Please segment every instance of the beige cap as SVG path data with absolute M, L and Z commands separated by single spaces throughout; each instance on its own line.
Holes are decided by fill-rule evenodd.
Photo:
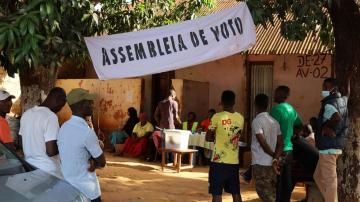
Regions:
M 72 105 L 84 100 L 95 100 L 96 98 L 96 94 L 92 93 L 89 93 L 89 91 L 82 88 L 75 88 L 70 91 L 67 96 L 67 101 L 69 105 Z

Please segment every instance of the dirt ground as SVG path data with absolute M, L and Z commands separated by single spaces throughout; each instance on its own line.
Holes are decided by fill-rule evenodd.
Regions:
M 129 202 L 135 201 L 154 202 L 206 202 L 211 200 L 211 196 L 207 193 L 208 179 L 208 167 L 196 167 L 191 171 L 184 170 L 180 174 L 168 168 L 163 172 L 161 172 L 159 163 L 151 163 L 140 161 L 136 159 L 121 157 L 116 157 L 107 153 L 107 166 L 101 170 L 97 170 L 102 192 L 102 197 L 103 201 L 108 202 L 114 201 Z M 241 193 L 243 201 L 250 202 L 260 201 L 255 191 L 253 186 L 241 180 Z M 292 201 L 297 201 L 305 197 L 304 187 L 296 187 L 293 193 Z M 222 197 L 224 202 L 232 202 L 231 195 L 226 194 Z

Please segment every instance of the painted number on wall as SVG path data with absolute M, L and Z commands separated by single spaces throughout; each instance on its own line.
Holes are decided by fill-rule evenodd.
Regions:
M 298 59 L 298 66 L 297 64 L 298 69 L 296 75 L 297 78 L 319 78 L 323 79 L 328 77 L 327 76 L 330 71 L 330 67 L 323 65 L 327 55 L 325 54 L 317 54 L 313 55 L 301 55 L 297 57 Z

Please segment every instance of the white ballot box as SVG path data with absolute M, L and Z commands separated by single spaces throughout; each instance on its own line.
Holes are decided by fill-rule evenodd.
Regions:
M 165 136 L 165 148 L 168 149 L 188 149 L 189 137 L 191 133 L 190 131 L 185 130 L 169 129 L 165 129 L 163 132 Z

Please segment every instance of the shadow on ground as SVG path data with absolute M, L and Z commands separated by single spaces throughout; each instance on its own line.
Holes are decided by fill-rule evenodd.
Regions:
M 196 167 L 191 171 L 184 171 L 177 173 L 173 170 L 167 169 L 163 172 L 161 172 L 159 163 L 151 163 L 140 161 L 135 159 L 120 157 L 116 157 L 110 154 L 106 155 L 108 162 L 106 168 L 97 171 L 101 185 L 103 201 L 108 202 L 114 201 L 129 202 L 135 201 L 154 202 L 206 202 L 211 200 L 211 197 L 208 193 L 208 167 Z M 244 202 L 255 202 L 260 201 L 253 187 L 241 180 L 241 193 Z M 304 192 L 303 188 L 297 188 L 293 198 L 298 201 L 304 197 Z M 231 195 L 224 193 L 223 202 L 232 202 Z

